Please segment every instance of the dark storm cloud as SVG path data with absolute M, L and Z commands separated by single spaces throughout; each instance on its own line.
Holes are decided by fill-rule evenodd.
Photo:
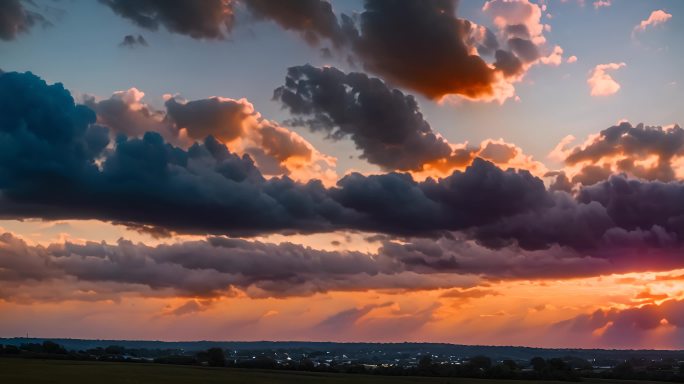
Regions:
M 338 182 L 338 188 L 333 188 L 329 193 L 332 198 L 358 215 L 354 223 L 355 228 L 373 231 L 404 234 L 435 232 L 441 230 L 460 230 L 495 222 L 503 217 L 514 216 L 526 212 L 542 210 L 552 202 L 541 180 L 532 176 L 529 172 L 510 169 L 505 171 L 486 161 L 477 158 L 464 172 L 456 171 L 451 176 L 438 180 L 428 179 L 424 182 L 416 182 L 407 174 L 391 173 L 383 175 L 365 176 L 353 174 L 344 178 Z
M 157 30 L 161 24 L 171 31 L 195 38 L 222 39 L 231 31 L 240 2 L 257 19 L 271 20 L 286 30 L 298 32 L 309 44 L 317 45 L 328 41 L 332 47 L 324 47 L 323 55 L 332 55 L 332 49 L 351 63 L 357 63 L 365 69 L 401 87 L 413 90 L 429 98 L 437 99 L 454 94 L 472 99 L 501 100 L 510 97 L 496 87 L 502 80 L 498 72 L 509 78 L 520 75 L 527 69 L 521 63 L 534 63 L 540 56 L 539 48 L 529 40 L 529 32 L 524 24 L 507 26 L 505 51 L 494 33 L 487 28 L 456 17 L 457 0 L 365 0 L 363 11 L 352 16 L 344 14 L 336 15 L 330 3 L 324 0 L 296 0 L 290 1 L 246 0 L 239 1 L 211 0 L 198 3 L 192 0 L 100 0 L 119 15 L 146 29 Z M 493 69 L 480 55 L 488 56 L 497 53 Z
M 556 244 L 579 250 L 598 249 L 620 249 L 625 255 L 642 253 L 644 263 L 648 258 L 647 249 L 675 252 L 684 238 L 684 184 L 680 182 L 645 181 L 614 175 L 607 180 L 580 189 L 575 197 L 563 192 L 552 193 L 553 203 L 543 209 L 525 212 L 519 215 L 504 217 L 495 222 L 473 228 L 473 236 L 489 247 L 501 247 L 514 243 L 526 249 L 543 249 Z M 667 263 L 661 256 L 653 257 L 652 263 Z
M 604 166 L 592 165 L 588 165 L 583 167 L 579 173 L 572 177 L 572 183 L 579 183 L 583 185 L 592 185 L 597 183 L 608 179 L 612 173 L 610 167 Z
M 451 0 L 424 1 L 420 0 L 366 0 L 365 9 L 360 15 L 359 34 L 353 42 L 355 52 L 361 59 L 365 68 L 397 84 L 417 91 L 430 98 L 437 99 L 448 94 L 457 94 L 475 98 L 492 93 L 493 71 L 480 56 L 471 55 L 467 41 L 471 31 L 470 21 L 455 18 L 456 2 Z
M 495 34 L 488 28 L 484 28 L 484 39 L 479 42 L 471 42 L 477 44 L 478 52 L 482 55 L 490 55 L 494 53 L 499 47 L 499 43 L 497 38 Z
M 508 97 L 498 87 L 502 80 L 498 72 L 515 81 L 532 65 L 538 62 L 545 47 L 534 43 L 532 35 L 525 24 L 506 25 L 502 31 L 504 44 L 500 44 L 496 35 L 489 29 L 456 16 L 458 2 L 454 0 L 365 0 L 363 11 L 353 17 L 342 14 L 338 20 L 327 2 L 319 0 L 294 2 L 295 12 L 275 2 L 248 0 L 247 5 L 260 17 L 273 19 L 285 28 L 299 31 L 310 43 L 318 43 L 321 37 L 330 40 L 340 53 L 347 55 L 365 69 L 398 86 L 415 91 L 429 98 L 437 99 L 454 94 L 472 99 L 497 100 Z M 533 13 L 536 5 L 522 4 L 520 12 Z M 494 69 L 480 56 L 488 56 L 495 54 Z M 495 13 L 503 12 L 504 16 L 509 12 L 504 5 L 495 5 Z
M 574 165 L 579 163 L 588 162 L 577 176 L 577 181 L 585 185 L 589 185 L 601 180 L 605 180 L 612 170 L 595 164 L 601 161 L 614 163 L 616 170 L 640 178 L 651 180 L 670 181 L 675 180 L 675 167 L 673 163 L 676 157 L 684 156 L 684 130 L 678 126 L 667 129 L 658 126 L 652 127 L 641 124 L 634 126 L 626 122 L 601 131 L 598 137 L 588 145 L 572 149 L 564 161 L 569 165 Z M 638 160 L 647 160 L 649 156 L 655 157 L 655 163 L 650 166 L 637 164 Z
M 331 291 L 391 290 L 398 292 L 410 290 L 460 288 L 445 292 L 444 297 L 465 299 L 497 294 L 489 290 L 471 289 L 484 281 L 498 281 L 504 279 L 539 279 L 580 277 L 631 271 L 669 269 L 682 266 L 682 259 L 670 250 L 662 254 L 670 261 L 667 265 L 654 264 L 648 253 L 642 254 L 637 264 L 630 264 L 622 252 L 633 245 L 605 255 L 601 251 L 577 252 L 565 247 L 555 246 L 547 250 L 527 251 L 513 246 L 497 250 L 486 248 L 460 234 L 435 240 L 414 238 L 399 242 L 384 240 L 377 253 L 318 250 L 291 243 L 276 244 L 219 237 L 152 246 L 120 240 L 115 244 L 89 242 L 78 244 L 68 242 L 33 246 L 7 232 L 0 237 L 0 297 L 10 300 L 29 300 L 39 286 L 55 286 L 59 282 L 85 284 L 95 293 L 87 301 L 100 296 L 109 299 L 114 292 L 135 292 L 151 296 L 178 295 L 208 298 L 235 294 L 237 289 L 252 297 L 277 297 L 302 296 Z M 49 299 L 81 299 L 78 293 L 56 292 Z M 363 312 L 351 311 L 340 317 L 347 319 Z
M 264 180 L 249 157 L 238 157 L 211 137 L 185 150 L 166 144 L 159 134 L 148 132 L 141 139 L 118 136 L 113 149 L 107 149 L 109 135 L 106 128 L 94 124 L 96 114 L 87 107 L 75 105 L 69 93 L 59 84 L 49 86 L 31 74 L 6 73 L 0 76 L 0 173 L 0 212 L 6 217 L 29 216 L 51 218 L 62 217 L 81 218 L 93 216 L 101 219 L 146 224 L 193 231 L 205 229 L 191 228 L 203 221 L 201 227 L 242 231 L 251 228 L 261 232 L 268 227 L 281 229 L 327 228 L 343 208 L 326 196 L 326 192 L 320 183 L 298 184 L 288 179 Z
M 549 172 L 543 176 L 548 177 L 555 177 L 555 178 L 549 187 L 549 191 L 562 191 L 568 193 L 572 193 L 573 184 L 564 172 L 560 171 L 554 172 Z
M 265 179 L 248 156 L 237 156 L 211 136 L 185 150 L 168 144 L 159 134 L 149 132 L 131 139 L 120 133 L 112 142 L 107 128 L 95 123 L 95 113 L 86 106 L 75 105 L 71 95 L 59 84 L 49 86 L 33 74 L 7 73 L 0 75 L 0 213 L 4 218 L 91 219 L 128 223 L 141 228 L 184 233 L 250 235 L 270 233 L 323 232 L 346 229 L 405 236 L 438 236 L 455 230 L 489 248 L 516 247 L 531 250 L 559 247 L 583 251 L 596 250 L 601 258 L 613 257 L 605 250 L 628 244 L 634 252 L 655 249 L 652 262 L 659 265 L 672 260 L 660 257 L 656 250 L 678 249 L 684 237 L 684 183 L 647 181 L 618 176 L 580 189 L 575 195 L 546 189 L 542 180 L 523 170 L 503 170 L 479 158 L 464 170 L 438 180 L 415 181 L 410 174 L 392 173 L 368 176 L 355 173 L 340 179 L 335 187 L 325 188 L 319 180 L 299 184 L 286 177 Z M 458 268 L 461 263 L 450 258 L 416 261 L 416 267 Z M 415 108 L 406 108 L 406 118 L 413 118 L 412 124 L 429 128 Z M 485 152 L 491 157 L 510 157 L 509 149 L 496 145 Z M 397 90 L 388 94 L 399 99 L 396 114 L 402 114 L 400 107 L 412 106 Z M 378 94 L 388 97 L 386 86 L 378 81 Z M 369 105 L 359 100 L 359 111 L 348 116 L 360 114 Z M 299 109 L 313 108 L 306 103 L 293 103 Z M 368 95 L 360 94 L 348 96 L 362 100 Z M 373 81 L 360 76 L 361 84 Z M 396 145 L 411 145 L 411 140 Z
M 537 46 L 529 40 L 515 37 L 508 40 L 508 45 L 517 56 L 519 58 L 528 63 L 537 60 L 540 56 Z
M 34 11 L 28 10 L 24 7 L 24 3 L 20 0 L 4 0 L 0 2 L 0 40 L 4 40 L 8 41 L 16 38 L 18 34 L 28 32 L 35 24 L 46 24 L 47 20 L 40 14 Z
M 350 138 L 362 152 L 362 156 L 371 163 L 390 170 L 421 170 L 425 164 L 441 160 L 464 165 L 470 160 L 469 156 L 458 156 L 444 139 L 437 135 L 424 118 L 414 98 L 388 86 L 380 80 L 361 73 L 352 73 L 346 74 L 332 67 L 320 68 L 306 65 L 289 68 L 285 85 L 275 90 L 275 96 L 295 117 L 294 124 L 307 126 L 313 131 L 325 131 L 332 139 Z
M 678 239 L 684 239 L 684 184 L 678 182 L 664 183 L 666 182 L 636 180 L 618 176 L 612 176 L 609 180 L 581 189 L 577 197 L 580 203 L 596 202 L 603 206 L 617 227 L 628 230 L 641 229 L 647 229 L 656 226 L 663 228 L 667 234 L 675 234 Z
M 132 48 L 138 46 L 148 47 L 148 43 L 142 35 L 138 34 L 137 36 L 133 35 L 126 35 L 123 40 L 118 46 Z
M 322 292 L 379 289 L 399 291 L 420 289 L 471 288 L 483 279 L 542 278 L 592 275 L 617 269 L 607 260 L 587 257 L 565 249 L 556 248 L 549 251 L 522 251 L 511 248 L 500 251 L 491 250 L 461 238 L 433 240 L 411 239 L 404 243 L 386 241 L 375 254 L 346 251 L 324 251 L 289 243 L 276 244 L 221 237 L 152 246 L 120 240 L 115 244 L 88 242 L 82 244 L 54 243 L 47 246 L 34 246 L 9 233 L 0 235 L 0 297 L 5 299 L 30 298 L 30 293 L 17 292 L 16 285 L 20 284 L 27 289 L 62 282 L 93 284 L 92 291 L 107 298 L 114 292 L 137 292 L 147 295 L 177 295 L 209 298 L 234 294 L 237 288 L 252 297 L 275 297 L 304 296 Z M 459 290 L 461 297 L 478 297 L 477 290 Z M 62 292 L 58 296 L 78 299 L 78 295 Z M 354 310 L 346 315 L 360 314 Z
M 151 30 L 157 30 L 161 24 L 169 31 L 200 39 L 223 39 L 231 29 L 233 22 L 233 13 L 231 5 L 225 0 L 205 0 L 201 1 L 189 0 L 99 0 L 108 6 L 117 14 L 132 21 L 140 27 Z
M 211 296 L 227 294 L 231 288 L 252 289 L 270 296 L 306 295 L 338 288 L 341 284 L 336 280 L 346 280 L 355 275 L 363 275 L 367 279 L 380 272 L 395 273 L 390 263 L 384 267 L 362 253 L 320 251 L 289 243 L 272 244 L 231 239 L 212 239 L 152 247 L 121 240 L 115 245 L 90 242 L 83 244 L 52 244 L 47 247 L 29 245 L 9 233 L 0 235 L 0 275 L 5 283 L 15 283 L 19 281 L 47 281 L 72 277 L 81 281 L 145 286 L 155 290 L 171 289 L 183 295 Z M 363 283 L 356 287 L 352 284 L 351 289 L 364 289 Z
M 416 182 L 409 175 L 393 174 L 366 177 L 355 173 L 341 180 L 338 187 L 326 190 L 318 180 L 303 185 L 286 178 L 265 179 L 248 156 L 238 157 L 210 136 L 202 143 L 196 143 L 186 150 L 166 144 L 160 134 L 149 132 L 138 138 L 128 138 L 120 134 L 111 146 L 107 129 L 95 124 L 95 113 L 87 107 L 75 105 L 69 93 L 59 84 L 49 86 L 32 74 L 7 73 L 0 76 L 0 109 L 2 122 L 0 140 L 0 211 L 4 217 L 91 218 L 121 222 L 131 222 L 183 232 L 249 234 L 289 231 L 327 231 L 346 228 L 388 231 L 392 233 L 433 233 L 437 231 L 465 228 L 540 207 L 547 200 L 543 183 L 524 171 L 503 171 L 490 163 L 478 160 L 464 172 L 459 172 L 439 181 Z
M 334 12 L 330 3 L 323 0 L 298 0 L 282 1 L 260 0 L 243 0 L 249 10 L 258 18 L 270 19 L 279 24 L 282 28 L 300 32 L 305 40 L 312 44 L 318 44 L 321 39 L 329 39 L 336 47 L 344 44 L 347 37 Z
M 516 76 L 522 73 L 524 70 L 522 63 L 514 53 L 500 49 L 495 51 L 495 61 L 494 66 L 499 70 L 507 77 Z
M 474 277 L 466 278 L 437 276 L 440 272 L 418 273 L 385 255 L 372 255 L 358 252 L 324 251 L 289 243 L 276 244 L 225 238 L 213 238 L 152 247 L 120 240 L 115 244 L 88 242 L 83 244 L 55 243 L 48 246 L 33 246 L 9 233 L 0 235 L 0 298 L 11 299 L 22 294 L 13 289 L 18 284 L 29 287 L 66 282 L 103 284 L 103 289 L 93 288 L 93 292 L 109 294 L 113 290 L 123 292 L 138 292 L 146 294 L 192 296 L 208 298 L 235 294 L 237 288 L 252 297 L 274 297 L 305 296 L 320 292 L 383 289 L 409 290 L 414 289 L 435 289 L 447 287 L 471 287 L 478 279 Z M 66 293 L 63 298 L 77 297 Z

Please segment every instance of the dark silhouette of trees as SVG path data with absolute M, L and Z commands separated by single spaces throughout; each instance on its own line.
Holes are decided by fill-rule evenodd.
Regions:
M 486 356 L 478 355 L 480 356 L 475 356 L 469 359 L 469 364 L 471 364 L 475 369 L 484 370 L 490 369 L 492 366 L 492 362 L 490 358 Z
M 208 365 L 214 367 L 221 367 L 226 366 L 226 360 L 224 351 L 220 348 L 211 348 L 207 350 Z
M 54 342 L 50 341 L 44 341 L 42 345 L 42 348 L 44 353 L 58 354 L 67 354 L 67 353 L 66 349 L 62 346 Z
M 535 371 L 539 372 L 543 371 L 546 367 L 546 360 L 541 357 L 535 357 L 530 360 L 531 365 Z
M 418 368 L 421 370 L 428 370 L 431 368 L 432 364 L 432 357 L 429 355 L 425 355 L 420 358 L 420 359 L 418 363 Z
M 106 354 L 113 355 L 121 355 L 125 354 L 126 351 L 124 347 L 115 345 L 111 345 L 107 347 L 106 347 L 104 351 Z

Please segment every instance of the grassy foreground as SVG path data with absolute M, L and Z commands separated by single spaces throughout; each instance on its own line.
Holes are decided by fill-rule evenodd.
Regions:
M 427 384 L 541 384 L 541 381 L 527 382 L 523 381 L 456 378 L 400 377 L 347 374 L 337 374 L 226 368 L 216 368 L 151 364 L 42 360 L 1 358 L 0 363 L 0 383 L 45 384 L 63 384 L 90 383 L 107 384 L 111 383 L 140 384 L 192 384 L 196 383 L 209 384 L 213 383 L 234 384 L 286 384 L 290 383 L 303 384 L 406 384 L 410 383 Z M 593 380 L 588 382 L 606 384 L 612 381 Z M 617 383 L 628 384 L 628 381 L 618 381 Z

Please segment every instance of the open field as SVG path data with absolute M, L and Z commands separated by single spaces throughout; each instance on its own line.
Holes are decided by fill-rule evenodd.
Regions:
M 0 382 L 10 384 L 18 383 L 27 384 L 71 384 L 89 382 L 101 384 L 115 383 L 136 384 L 191 384 L 196 383 L 209 384 L 213 383 L 236 384 L 286 384 L 290 383 L 305 384 L 342 384 L 346 383 L 363 384 L 403 384 L 407 383 L 442 384 L 541 384 L 541 381 L 530 382 L 507 380 L 491 380 L 456 378 L 397 377 L 362 375 L 256 370 L 151 364 L 91 362 L 72 361 L 13 359 L 0 359 Z M 617 383 L 624 384 L 640 383 L 645 384 L 649 382 L 591 380 L 584 382 L 607 384 Z

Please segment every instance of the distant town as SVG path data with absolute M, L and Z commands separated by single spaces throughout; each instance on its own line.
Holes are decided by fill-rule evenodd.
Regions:
M 596 378 L 674 381 L 684 382 L 684 351 L 660 350 L 551 349 L 508 346 L 475 346 L 434 343 L 344 343 L 322 342 L 220 342 L 206 341 L 184 342 L 19 338 L 0 339 L 0 357 L 7 358 L 46 359 L 150 363 L 207 366 L 373 374 L 510 379 L 579 381 L 583 378 Z

